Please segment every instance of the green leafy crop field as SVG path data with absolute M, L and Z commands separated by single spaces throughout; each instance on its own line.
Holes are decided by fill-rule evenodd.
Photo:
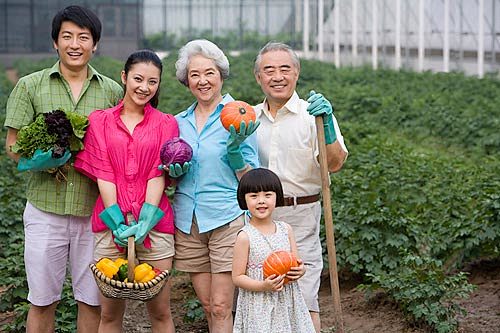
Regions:
M 350 153 L 343 170 L 331 176 L 332 202 L 339 269 L 362 274 L 365 278 L 363 288 L 368 291 L 382 287 L 417 322 L 439 332 L 452 332 L 456 326 L 455 315 L 459 310 L 454 303 L 457 297 L 467 297 L 473 288 L 459 269 L 476 258 L 499 258 L 500 227 L 500 81 L 492 78 L 476 79 L 457 73 L 442 74 L 402 72 L 364 68 L 336 68 L 332 65 L 313 61 L 303 61 L 298 88 L 299 95 L 305 97 L 311 89 L 322 93 L 334 103 L 336 115 Z M 24 189 L 22 179 L 4 153 L 5 128 L 1 131 L 0 165 L 3 170 L 0 177 L 0 281 L 9 288 L 0 301 L 0 312 L 17 307 L 22 319 L 27 307 L 23 300 L 26 296 L 27 288 L 24 276 L 22 253 L 23 230 L 21 217 L 24 203 Z M 263 96 L 253 76 L 253 54 L 245 54 L 231 58 L 231 76 L 224 85 L 224 92 L 230 92 L 234 98 L 255 104 L 263 100 Z M 175 79 L 174 55 L 164 59 L 160 106 L 161 111 L 177 114 L 194 101 L 188 90 Z M 74 330 L 74 306 L 67 288 L 57 325 L 62 333 Z M 95 58 L 93 64 L 98 70 L 118 81 L 122 63 L 108 58 Z M 6 98 L 12 86 L 7 82 L 4 70 L 0 68 L 0 121 L 4 119 Z M 21 76 L 46 66 L 54 60 L 38 63 L 18 62 L 16 66 Z M 22 320 L 9 325 L 9 330 L 16 332 Z

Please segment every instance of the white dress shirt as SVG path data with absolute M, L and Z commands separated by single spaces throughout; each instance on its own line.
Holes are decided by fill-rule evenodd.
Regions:
M 261 166 L 269 169 L 276 173 L 282 182 L 285 197 L 298 197 L 311 195 L 319 193 L 321 189 L 321 180 L 319 163 L 317 158 L 319 154 L 315 121 L 314 117 L 307 112 L 308 102 L 300 98 L 295 91 L 292 96 L 284 106 L 278 110 L 275 118 L 270 114 L 266 101 L 254 107 L 258 119 L 261 123 L 257 131 L 259 154 Z M 335 118 L 333 117 L 337 139 L 346 153 L 347 153 L 343 138 Z

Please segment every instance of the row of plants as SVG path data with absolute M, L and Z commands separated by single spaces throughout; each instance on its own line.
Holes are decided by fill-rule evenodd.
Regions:
M 460 73 L 434 74 L 430 72 L 420 73 L 382 69 L 375 71 L 365 67 L 359 68 L 336 68 L 332 65 L 314 61 L 302 61 L 301 75 L 298 84 L 298 91 L 301 96 L 306 96 L 311 88 L 321 92 L 333 100 L 337 110 L 342 110 L 342 121 L 369 123 L 402 133 L 418 142 L 438 141 L 448 149 L 455 150 L 457 154 L 476 152 L 480 154 L 496 155 L 500 153 L 500 138 L 498 131 L 500 124 L 500 96 L 500 80 L 490 77 L 480 80 Z M 230 92 L 234 97 L 245 100 L 252 104 L 260 103 L 264 96 L 255 81 L 253 71 L 254 53 L 245 53 L 237 57 L 229 57 L 231 65 L 231 76 L 224 86 L 224 90 Z M 189 91 L 176 80 L 174 65 L 177 55 L 173 53 L 164 59 L 164 71 L 160 107 L 163 111 L 175 114 L 183 110 L 192 99 Z M 119 82 L 123 63 L 107 57 L 96 57 L 91 63 L 104 74 Z M 21 76 L 51 65 L 55 59 L 49 59 L 39 62 L 20 60 L 15 64 Z
M 302 61 L 302 71 L 297 90 L 304 98 L 312 88 L 334 101 L 337 116 L 351 155 L 340 173 L 332 175 L 332 196 L 339 268 L 362 274 L 365 278 L 363 288 L 368 291 L 379 287 L 396 300 L 416 323 L 441 332 L 452 332 L 456 327 L 456 315 L 460 310 L 455 304 L 456 297 L 466 297 L 472 289 L 465 275 L 459 271 L 467 261 L 484 257 L 499 257 L 500 231 L 500 136 L 497 132 L 500 115 L 500 81 L 490 78 L 479 80 L 456 73 L 444 74 L 401 72 L 386 70 L 373 71 L 367 68 L 336 68 L 332 65 L 313 61 Z M 17 304 L 19 310 L 26 309 L 25 297 L 27 290 L 22 266 L 22 212 L 24 203 L 21 178 L 10 161 L 1 154 L 0 167 L 7 171 L 0 176 L 0 278 L 12 288 L 1 296 L 0 311 L 11 309 Z M 253 62 L 255 54 L 249 53 L 230 58 L 231 76 L 223 86 L 235 98 L 254 104 L 262 101 L 263 95 L 253 76 Z M 174 65 L 177 56 L 173 54 L 165 59 L 159 107 L 162 111 L 177 114 L 193 102 L 190 91 L 176 80 Z M 118 81 L 123 63 L 112 59 L 100 57 L 93 59 L 93 65 L 100 71 Z M 62 331 L 71 331 L 71 320 L 75 318 L 68 288 L 60 308 L 66 313 L 57 317 L 70 319 L 59 323 Z M 51 60 L 38 63 L 17 62 L 16 67 L 22 75 L 52 64 Z

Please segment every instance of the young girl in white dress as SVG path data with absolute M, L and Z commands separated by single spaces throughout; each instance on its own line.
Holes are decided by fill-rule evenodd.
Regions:
M 232 275 L 233 282 L 239 289 L 233 333 L 252 333 L 262 332 L 285 333 L 316 333 L 309 312 L 297 283 L 298 279 L 305 274 L 305 270 L 302 260 L 298 259 L 298 266 L 293 268 L 285 275 L 274 275 L 264 278 L 262 267 L 264 260 L 270 253 L 280 250 L 290 251 L 298 258 L 297 248 L 293 232 L 290 226 L 284 222 L 272 220 L 272 214 L 275 207 L 284 204 L 284 197 L 281 183 L 277 175 L 267 169 L 259 168 L 248 171 L 240 180 L 237 195 L 239 205 L 241 209 L 248 210 L 251 216 L 249 223 L 239 231 L 234 248 Z M 285 276 L 290 282 L 285 284 Z

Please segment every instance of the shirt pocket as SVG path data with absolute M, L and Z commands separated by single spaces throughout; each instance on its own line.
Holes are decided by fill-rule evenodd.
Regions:
M 312 149 L 308 148 L 302 149 L 292 148 L 288 148 L 285 169 L 285 174 L 292 182 L 296 183 L 300 183 L 309 180 L 313 172 L 312 166 L 314 162 L 312 161 L 313 157 L 313 153 Z

